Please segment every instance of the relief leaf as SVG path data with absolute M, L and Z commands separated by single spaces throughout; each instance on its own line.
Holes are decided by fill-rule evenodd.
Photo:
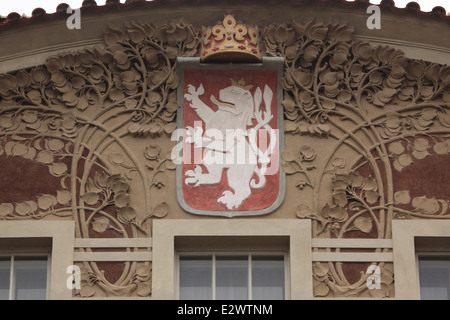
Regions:
M 132 221 L 136 218 L 136 212 L 133 207 L 126 206 L 119 209 L 117 215 L 119 221 L 123 223 L 128 223 Z
M 176 123 L 172 122 L 174 123 L 169 123 L 163 126 L 165 127 L 163 128 L 166 133 L 170 135 L 177 127 Z
M 395 205 L 396 204 L 406 204 L 410 203 L 411 200 L 410 195 L 408 190 L 403 190 L 405 191 L 399 191 L 394 194 Z
M 369 190 L 365 192 L 365 199 L 366 199 L 368 203 L 373 204 L 377 202 L 379 197 L 379 193 L 375 191 Z
M 320 283 L 314 287 L 314 295 L 316 296 L 323 297 L 327 296 L 330 290 L 330 288 L 324 283 Z
M 136 294 L 143 297 L 147 296 L 151 294 L 151 286 L 147 283 L 139 283 L 136 289 Z
M 291 163 L 285 162 L 283 164 L 282 162 L 282 167 L 285 173 L 288 174 L 293 174 L 297 172 L 299 172 L 298 171 L 295 165 Z
M 398 155 L 402 154 L 404 151 L 405 150 L 402 144 L 402 143 L 397 141 L 390 144 L 388 148 L 391 153 Z
M 296 132 L 298 129 L 297 124 L 295 122 L 287 120 L 285 120 L 284 123 L 284 128 L 285 132 Z
M 165 202 L 161 202 L 163 203 L 159 203 L 154 209 L 153 212 L 153 216 L 160 218 L 161 218 L 165 217 L 168 213 L 168 204 Z
M 123 191 L 121 191 L 117 193 L 114 198 L 115 204 L 118 208 L 122 208 L 128 205 L 130 198 L 129 194 Z
M 281 150 L 281 155 L 282 159 L 289 162 L 294 161 L 295 161 L 295 157 L 292 153 L 291 151 L 287 150 L 283 150 L 282 152 Z
M 67 171 L 68 169 L 66 164 L 62 162 L 58 162 L 48 167 L 51 174 L 58 177 L 64 175 Z
M 95 295 L 96 291 L 93 285 L 87 284 L 86 285 L 82 285 L 80 292 L 81 297 L 91 297 Z
M 101 217 L 99 218 L 95 218 L 92 224 L 94 231 L 101 233 L 105 232 L 109 227 L 110 220 L 106 217 Z
M 299 205 L 298 207 L 297 205 L 297 210 L 296 214 L 298 218 L 305 218 L 309 215 L 311 214 L 311 208 L 305 205 Z
M 70 202 L 71 198 L 71 194 L 69 191 L 65 190 L 58 190 L 57 192 L 57 196 L 56 198 L 59 204 L 66 205 Z
M 8 203 L 3 203 L 1 204 L 0 205 L 0 217 L 4 217 L 10 214 L 14 211 L 14 208 L 12 204 Z
M 12 155 L 17 156 L 23 156 L 28 152 L 28 148 L 27 146 L 23 144 L 18 143 L 14 145 L 13 146 L 11 150 L 12 154 Z
M 444 155 L 448 153 L 449 151 L 449 145 L 445 142 L 439 142 L 434 145 L 433 149 L 436 154 Z
M 372 224 L 372 220 L 368 218 L 364 217 L 359 217 L 355 219 L 354 224 L 356 228 L 365 233 L 369 233 L 371 230 L 373 225 Z
M 413 163 L 413 162 L 410 155 L 406 154 L 402 154 L 398 159 L 398 163 L 403 167 L 405 167 Z
M 313 266 L 313 271 L 314 275 L 318 276 L 319 277 L 323 277 L 327 275 L 329 271 L 329 268 L 327 264 L 323 264 L 319 262 Z
M 54 161 L 52 152 L 48 150 L 44 150 L 38 153 L 36 161 L 41 162 L 39 163 L 49 164 L 53 162 Z
M 417 138 L 414 142 L 414 148 L 418 151 L 420 152 L 425 151 L 429 148 L 429 143 L 426 139 L 422 138 Z
M 57 204 L 57 200 L 55 196 L 51 195 L 43 195 L 39 197 L 38 198 L 38 207 L 43 210 L 47 210 L 53 206 Z
M 88 192 L 81 196 L 81 197 L 86 204 L 90 205 L 94 205 L 98 202 L 99 198 L 99 196 L 97 193 L 93 192 Z
M 18 214 L 23 216 L 31 213 L 37 210 L 37 204 L 33 201 L 24 201 L 26 202 L 18 203 L 16 206 L 16 211 Z

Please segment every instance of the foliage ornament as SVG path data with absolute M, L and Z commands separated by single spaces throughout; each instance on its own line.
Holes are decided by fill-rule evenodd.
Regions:
M 170 136 L 176 128 L 177 94 L 176 57 L 200 56 L 201 39 L 192 25 L 182 19 L 158 25 L 130 22 L 120 27 L 112 25 L 104 32 L 105 48 L 88 48 L 51 57 L 42 65 L 0 75 L 0 160 L 6 163 L 19 159 L 39 165 L 43 173 L 57 182 L 54 190 L 35 194 L 26 199 L 0 202 L 0 220 L 39 219 L 70 219 L 76 222 L 76 238 L 128 238 L 151 237 L 152 220 L 163 218 L 176 211 L 168 196 L 175 191 L 168 188 L 176 167 L 170 159 Z M 324 22 L 308 19 L 261 26 L 262 56 L 284 56 L 283 99 L 286 149 L 281 153 L 282 167 L 298 202 L 285 204 L 279 209 L 289 208 L 293 218 L 312 219 L 314 238 L 351 238 L 388 239 L 392 237 L 391 223 L 393 219 L 450 219 L 449 199 L 437 189 L 422 193 L 403 180 L 417 167 L 430 169 L 437 160 L 443 167 L 434 171 L 445 176 L 450 149 L 450 66 L 406 58 L 401 51 L 353 39 L 353 28 L 336 21 Z M 371 290 L 366 287 L 366 266 L 335 262 L 313 262 L 314 295 L 322 297 L 394 297 L 393 263 L 374 262 L 381 270 L 381 289 Z M 119 296 L 151 296 L 151 262 L 129 262 L 118 267 L 115 276 L 107 273 L 108 265 L 96 262 L 82 262 L 82 287 L 73 294 L 83 297 Z M 373 249 L 374 252 L 390 252 L 391 249 Z M 84 253 L 90 248 L 77 248 Z

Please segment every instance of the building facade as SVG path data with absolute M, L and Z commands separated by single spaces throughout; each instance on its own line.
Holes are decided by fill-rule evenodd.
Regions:
M 0 293 L 2 299 L 38 298 L 43 299 L 390 299 L 449 298 L 450 179 L 450 19 L 440 6 L 425 14 L 415 2 L 400 10 L 390 0 L 372 8 L 367 1 L 220 1 L 160 1 L 108 1 L 103 7 L 86 0 L 80 10 L 72 10 L 62 3 L 52 15 L 38 8 L 29 19 L 12 13 L 0 23 Z

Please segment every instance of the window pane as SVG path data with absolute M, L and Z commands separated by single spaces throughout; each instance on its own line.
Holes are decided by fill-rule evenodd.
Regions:
M 230 257 L 226 256 L 218 256 L 216 259 L 216 299 L 221 300 L 241 300 L 248 299 L 248 260 L 247 256 L 239 257 L 234 256 Z
M 450 260 L 419 260 L 419 271 L 420 287 L 421 299 L 426 300 L 449 300 L 450 298 L 449 294 L 450 288 L 449 289 L 450 281 L 449 277 L 450 267 Z
M 257 300 L 280 300 L 284 299 L 285 288 L 284 261 L 284 256 L 252 256 L 252 299 Z
M 14 299 L 19 300 L 46 300 L 47 274 L 47 257 L 15 257 L 14 262 L 14 268 L 15 286 Z
M 10 277 L 10 268 L 11 262 L 9 257 L 5 257 L 7 258 L 0 258 L 0 300 L 7 300 L 9 299 Z
M 180 257 L 180 281 L 179 298 L 189 300 L 205 300 L 212 299 L 212 256 L 203 256 L 195 257 L 189 256 L 191 257 Z

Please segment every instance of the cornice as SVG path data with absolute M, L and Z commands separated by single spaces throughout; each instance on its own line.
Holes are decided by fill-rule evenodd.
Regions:
M 139 0 L 128 0 L 121 4 L 118 0 L 107 0 L 105 5 L 100 6 L 93 0 L 84 0 L 81 7 L 82 13 L 100 13 L 119 10 L 125 10 L 136 8 L 149 8 L 170 7 L 182 5 L 197 5 L 210 3 L 210 0 L 155 0 L 151 1 Z M 57 6 L 55 13 L 48 13 L 43 9 L 39 7 L 33 10 L 31 17 L 14 12 L 9 13 L 6 17 L 0 17 L 0 30 L 13 28 L 18 25 L 28 25 L 44 21 L 65 18 L 70 15 L 66 13 L 69 5 L 65 3 L 62 3 Z M 301 6 L 310 5 L 319 5 L 319 6 L 336 4 L 350 9 L 355 8 L 367 7 L 371 5 L 370 0 L 356 0 L 352 2 L 344 0 L 247 0 L 223 0 L 220 4 L 225 7 L 228 5 L 239 4 L 260 4 L 264 2 L 268 5 L 289 4 Z M 420 5 L 416 2 L 411 2 L 407 4 L 405 8 L 397 8 L 393 0 L 384 0 L 378 5 L 382 10 L 392 12 L 399 15 L 416 15 L 420 17 L 443 20 L 450 23 L 450 16 L 443 7 L 439 6 L 435 7 L 429 12 L 425 12 L 420 9 Z

